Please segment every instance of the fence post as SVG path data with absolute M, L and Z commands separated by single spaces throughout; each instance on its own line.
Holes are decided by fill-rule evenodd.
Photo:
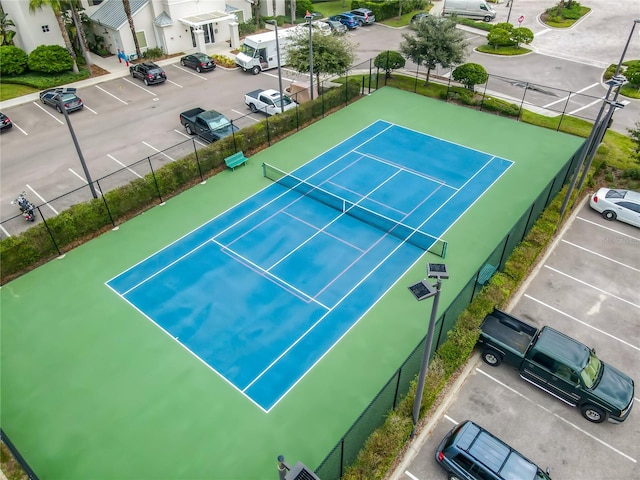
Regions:
M 98 180 L 96 180 L 96 186 L 97 184 L 99 191 L 100 189 L 100 195 L 103 201 L 108 214 L 109 218 L 111 222 L 114 227 L 116 226 L 113 217 L 111 213 L 107 202 L 101 187 Z
M 45 218 L 42 214 L 42 212 L 40 208 L 40 206 L 36 207 L 42 219 L 46 229 L 59 256 L 63 255 L 62 254 L 55 240 L 53 233 L 47 223 Z
M 160 200 L 160 205 L 163 205 L 164 203 L 158 183 L 155 174 L 150 158 L 151 157 L 147 157 L 147 158 L 154 183 L 155 186 Z

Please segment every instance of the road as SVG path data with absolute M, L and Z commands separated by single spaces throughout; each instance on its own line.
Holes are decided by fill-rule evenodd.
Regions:
M 255 76 L 236 70 L 217 69 L 212 72 L 200 74 L 180 66 L 176 61 L 165 66 L 169 80 L 165 84 L 146 87 L 140 81 L 125 77 L 86 86 L 77 90 L 87 106 L 84 110 L 69 115 L 91 175 L 94 180 L 147 157 L 155 167 L 179 157 L 193 148 L 192 143 L 171 147 L 188 140 L 178 121 L 179 112 L 198 106 L 218 109 L 241 127 L 262 120 L 261 114 L 250 114 L 243 102 L 244 93 L 257 88 L 278 88 L 276 71 L 271 71 Z M 476 53 L 471 47 L 484 43 L 484 36 L 466 31 L 470 46 L 467 61 L 481 63 L 491 75 L 523 80 L 517 84 L 493 77 L 487 88 L 513 101 L 544 105 L 559 112 L 565 109 L 571 114 L 591 120 L 595 118 L 606 90 L 601 83 L 603 68 L 621 54 L 628 33 L 620 29 L 614 34 L 604 32 L 595 52 L 585 47 L 595 42 L 584 38 L 584 29 L 597 30 L 602 22 L 631 26 L 627 14 L 619 4 L 605 8 L 603 0 L 594 0 L 598 5 L 586 19 L 569 32 L 545 29 L 528 10 L 541 11 L 540 0 L 516 0 L 511 17 L 525 10 L 523 23 L 539 35 L 534 41 L 533 49 L 544 52 L 505 58 Z M 42 209 L 52 215 L 69 206 L 64 200 L 52 200 L 76 188 L 85 199 L 91 197 L 63 116 L 36 101 L 1 109 L 13 119 L 17 128 L 1 136 L 0 187 L 1 221 L 14 216 L 18 209 L 9 205 L 17 193 L 24 190 L 35 204 L 48 204 Z M 357 62 L 367 61 L 382 50 L 397 49 L 408 28 L 396 29 L 374 24 L 349 33 L 349 39 L 358 44 Z M 640 102 L 634 101 L 614 116 L 613 129 L 624 133 L 640 116 Z M 636 42 L 629 45 L 627 58 L 640 58 L 640 49 Z M 27 227 L 15 221 L 1 236 Z M 146 172 L 123 171 L 123 182 Z M 288 85 L 297 74 L 284 69 L 284 84 Z M 580 45 L 580 61 L 569 59 L 576 45 Z M 498 4 L 498 20 L 506 20 L 507 10 Z M 527 82 L 542 88 L 525 89 Z M 582 93 L 568 98 L 569 91 Z M 628 0 L 621 0 L 620 5 L 629 5 Z M 415 67 L 408 66 L 406 71 L 415 71 Z M 171 152 L 159 153 L 170 147 Z M 450 72 L 435 72 L 445 76 Z

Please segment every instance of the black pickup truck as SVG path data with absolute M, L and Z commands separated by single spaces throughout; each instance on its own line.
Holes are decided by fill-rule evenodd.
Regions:
M 213 142 L 232 134 L 234 132 L 239 130 L 226 116 L 214 110 L 205 111 L 204 109 L 198 107 L 184 112 L 180 114 L 180 122 L 185 128 L 187 134 L 192 135 L 196 134 L 207 142 Z
M 586 419 L 596 424 L 608 420 L 612 422 L 621 422 L 626 419 L 632 408 L 634 393 L 634 383 L 631 378 L 615 368 L 598 359 L 594 351 L 581 343 L 548 326 L 539 329 L 520 320 L 502 311 L 496 309 L 484 319 L 478 344 L 482 350 L 482 357 L 485 363 L 495 367 L 504 362 L 517 368 L 522 378 L 572 406 L 578 407 Z

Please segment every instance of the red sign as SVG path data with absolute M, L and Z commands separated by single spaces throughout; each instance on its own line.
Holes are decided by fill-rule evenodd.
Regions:
M 518 19 L 518 23 L 521 24 L 523 22 L 524 18 L 524 17 L 522 14 Z

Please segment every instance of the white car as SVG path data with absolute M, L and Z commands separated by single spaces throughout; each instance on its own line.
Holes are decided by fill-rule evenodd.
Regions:
M 615 189 L 601 188 L 590 197 L 590 207 L 602 214 L 603 217 L 608 220 L 618 220 L 640 228 L 640 192 L 627 190 Z

